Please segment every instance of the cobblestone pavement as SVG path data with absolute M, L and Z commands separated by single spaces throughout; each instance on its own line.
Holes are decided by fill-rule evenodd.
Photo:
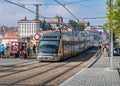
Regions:
M 24 59 L 14 58 L 16 59 L 12 58 L 0 58 L 0 67 L 10 66 L 14 66 L 20 64 L 27 62 L 35 61 L 35 59 Z
M 117 70 L 115 69 L 110 70 L 109 67 L 109 59 L 108 57 L 104 57 L 104 55 L 102 55 L 98 61 L 90 67 L 86 68 L 75 75 L 58 86 L 120 86 L 120 78 Z M 113 62 L 113 67 L 118 67 L 116 66 L 115 66 L 118 61 L 117 59 L 116 61 L 114 57 Z

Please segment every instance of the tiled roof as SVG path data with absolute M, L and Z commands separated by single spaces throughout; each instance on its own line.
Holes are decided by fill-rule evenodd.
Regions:
M 45 33 L 54 32 L 52 30 L 41 30 L 40 33 Z
M 18 21 L 19 22 L 32 22 L 37 21 L 37 19 L 29 20 L 28 20 L 26 16 L 25 18 Z M 39 21 L 40 21 L 40 20 L 39 19 Z
M 45 22 L 48 24 L 57 24 L 59 22 Z M 66 23 L 59 23 L 62 25 L 66 25 Z
M 20 19 L 22 20 L 18 20 L 21 21 L 27 21 L 27 19 Z
M 57 24 L 57 22 L 45 22 L 48 24 Z
M 19 39 L 21 37 L 17 35 L 17 32 L 7 32 L 3 38 L 6 38 L 4 39 L 8 38 Z

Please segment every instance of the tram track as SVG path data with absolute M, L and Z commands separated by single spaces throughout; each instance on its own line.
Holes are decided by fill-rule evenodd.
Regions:
M 10 67 L 6 66 L 0 66 L 6 68 L 4 69 L 0 69 L 0 72 L 8 71 L 13 69 L 23 67 L 32 65 L 38 63 L 36 62 L 31 62 L 27 63 L 21 64 L 20 65 L 8 66 Z
M 18 83 L 18 84 L 22 82 L 23 83 L 25 84 L 29 82 L 29 83 L 38 85 L 43 86 L 44 84 L 45 83 L 51 80 L 51 77 L 54 78 L 58 77 L 66 72 L 79 65 L 83 63 L 78 63 L 78 65 L 71 66 L 67 66 L 67 65 L 71 65 L 71 63 L 66 63 L 62 65 L 60 65 L 57 67 L 53 68 L 49 70 L 47 70 L 41 73 L 39 73 L 35 75 L 21 81 L 15 83 L 11 85 L 13 85 L 17 83 Z M 39 80 L 41 80 L 41 81 L 39 84 Z M 48 77 L 43 77 L 46 76 Z M 37 80 L 38 80 L 38 81 L 34 81 Z M 33 81 L 35 82 L 30 82 Z M 62 69 L 61 70 L 61 68 L 62 68 Z M 60 72 L 57 72 L 58 71 Z M 53 74 L 52 75 L 52 73 L 53 73 Z M 54 76 L 53 77 L 53 75 L 54 75 Z M 41 77 L 42 77 L 42 78 L 41 79 Z
M 84 62 L 81 64 L 75 67 L 69 71 L 68 71 L 60 76 L 53 79 L 49 82 L 43 84 L 46 86 L 51 86 L 49 85 L 53 86 L 57 86 L 61 83 L 65 81 L 67 79 L 74 75 L 78 72 L 80 71 L 93 61 L 94 58 L 90 59 L 89 61 L 85 62 Z
M 43 66 L 41 66 L 41 69 L 42 71 L 40 72 L 40 66 L 39 67 L 36 67 L 34 69 L 32 69 L 31 70 L 29 69 L 29 71 L 27 70 L 27 71 L 22 71 L 22 72 L 19 72 L 19 74 L 17 73 L 13 75 L 10 75 L 10 77 L 8 76 L 5 77 L 5 79 L 7 79 L 8 80 L 7 83 L 9 83 L 9 84 L 17 83 L 21 81 L 37 76 L 46 72 L 54 69 L 60 66 L 62 66 L 68 63 L 65 63 L 61 65 L 55 66 L 56 67 L 52 66 L 53 68 L 51 68 L 49 69 L 50 64 L 48 64 L 49 65 L 48 67 L 44 65 L 44 67 Z M 0 80 L 0 82 L 3 82 L 4 80 L 2 79 L 2 81 Z M 20 76 L 19 79 L 18 79 L 18 76 Z M 11 77 L 13 80 L 10 80 Z M 13 79 L 17 77 L 17 79 Z M 20 77 L 22 78 L 20 79 Z M 46 68 L 48 68 L 46 69 Z M 43 70 L 43 69 L 45 69 Z M 43 69 L 42 69 L 43 68 Z M 22 73 L 22 74 L 21 73 Z M 1 77 L 0 77 L 1 78 Z M 3 78 L 4 78 L 4 77 Z M 13 77 L 13 78 L 12 78 Z M 18 79 L 18 80 L 17 80 Z M 6 82 L 6 81 L 5 81 Z M 4 84 L 5 84 L 5 83 Z
M 44 72 L 43 75 L 39 74 L 33 77 L 30 77 L 29 78 L 25 80 L 26 79 L 22 80 L 22 83 L 26 84 L 26 83 L 30 82 L 30 83 L 34 85 L 39 85 L 42 86 L 45 85 L 47 83 L 57 78 L 57 77 L 59 77 L 65 73 L 81 65 L 81 64 L 83 64 L 84 62 L 80 62 L 78 64 L 72 65 L 73 63 L 69 63 L 68 61 L 67 64 L 65 64 L 64 66 L 63 65 L 62 66 L 60 65 L 59 68 L 56 67 L 56 68 L 54 68 L 52 70 Z M 34 80 L 40 80 L 41 79 L 41 77 L 44 77 L 44 76 L 51 75 L 52 78 L 47 79 L 49 77 L 45 78 L 45 81 L 42 78 L 43 81 L 42 81 L 39 83 L 39 82 L 36 82 Z M 52 75 L 51 74 L 54 73 L 54 69 L 55 71 L 60 71 L 61 68 L 63 69 L 63 68 L 69 68 L 64 70 L 63 72 Z M 18 82 L 16 82 L 16 84 L 18 84 L 18 85 L 21 84 L 21 81 Z M 49 73 L 47 74 L 47 72 L 51 72 L 51 73 Z M 33 82 L 31 83 L 31 81 L 34 81 L 34 83 Z M 11 85 L 14 85 L 15 83 Z M 51 71 L 53 71 L 53 72 L 51 72 Z M 35 84 L 38 83 L 38 84 Z M 38 77 L 36 78 L 36 77 Z M 25 82 L 27 82 L 25 83 Z M 68 65 L 69 64 L 69 65 Z M 53 77 L 52 76 L 53 76 Z
M 41 85 L 45 85 L 45 84 L 50 82 L 54 80 L 67 72 L 68 72 L 76 67 L 77 67 L 82 64 L 84 63 L 82 62 L 83 63 L 79 63 L 79 64 L 72 67 L 66 70 L 60 74 L 56 76 L 51 79 L 50 79 L 47 81 L 41 84 Z
M 79 64 L 74 66 L 68 70 L 66 71 L 54 78 L 49 81 L 46 82 L 41 85 L 42 86 L 43 85 L 48 86 L 52 85 L 50 86 L 57 86 L 64 81 L 63 78 L 66 79 L 67 79 L 73 75 L 77 72 L 78 72 L 84 68 L 85 66 L 86 68 L 86 64 L 89 64 L 89 60 L 88 62 L 82 62 Z M 76 71 L 75 72 L 75 70 L 76 70 Z
M 23 70 L 18 70 L 15 72 L 9 73 L 4 75 L 0 75 L 0 78 L 7 76 L 13 75 L 18 73 L 28 71 L 32 69 L 38 68 L 42 66 L 49 65 L 51 63 L 47 63 L 42 65 L 40 64 L 41 65 L 37 64 L 35 64 L 39 66 L 36 66 L 32 65 L 33 67 L 26 69 L 23 68 Z M 22 67 L 18 67 L 14 68 L 11 69 L 15 69 L 11 71 L 15 71 L 16 68 L 20 68 Z M 6 71 L 1 71 L 3 72 L 7 71 L 5 70 Z M 30 67 L 29 64 L 28 67 Z M 12 70 L 7 70 L 10 71 Z M 26 67 L 25 65 L 24 67 Z
M 41 62 L 32 64 L 32 63 L 29 65 L 25 64 L 19 65 L 14 68 L 10 70 L 10 69 L 6 71 L 10 71 L 14 69 L 15 70 L 17 70 L 17 72 L 12 71 L 12 73 L 4 75 L 5 76 L 0 77 L 1 78 L 0 81 L 0 85 L 17 86 L 56 86 L 63 82 L 63 81 L 67 79 L 73 75 L 77 72 L 84 68 L 89 62 L 88 62 L 92 57 L 95 53 L 87 54 L 88 53 L 85 53 L 81 54 L 72 58 L 65 60 L 61 62 L 51 62 L 53 63 L 47 62 L 48 63 L 44 62 Z M 29 67 L 27 68 L 29 69 L 25 69 L 23 68 Z M 23 71 L 20 69 L 24 69 Z M 0 71 L 0 73 L 2 72 L 4 71 Z M 86 61 L 87 63 L 87 64 L 85 63 Z M 19 68 L 20 70 L 18 70 Z

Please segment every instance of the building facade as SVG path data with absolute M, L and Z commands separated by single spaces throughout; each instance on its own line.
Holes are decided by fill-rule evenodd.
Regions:
M 56 15 L 54 18 L 54 21 L 58 23 L 63 23 L 63 17 L 61 16 Z
M 65 25 L 67 24 L 63 23 L 63 17 L 61 16 L 55 15 L 57 16 L 55 16 L 53 21 L 45 22 L 48 24 L 50 24 L 53 29 L 56 30 L 59 28 L 65 28 Z
M 18 35 L 21 37 L 29 37 L 34 34 L 38 32 L 37 31 L 39 30 L 40 25 L 40 21 L 35 20 L 37 19 L 33 20 L 27 20 L 26 16 L 24 19 L 18 21 L 19 26 L 18 29 Z
M 107 44 L 109 41 L 109 35 L 104 27 L 100 27 L 94 26 L 92 27 L 87 27 L 85 30 L 85 31 L 89 31 L 90 36 L 93 36 L 94 37 L 94 41 L 96 45 L 96 46 L 100 44 Z
M 15 41 L 17 42 L 20 41 L 18 42 L 22 41 L 21 37 L 17 35 L 17 32 L 7 32 L 3 38 L 2 37 L 1 43 L 5 45 L 3 46 L 9 46 L 10 44 L 10 42 Z

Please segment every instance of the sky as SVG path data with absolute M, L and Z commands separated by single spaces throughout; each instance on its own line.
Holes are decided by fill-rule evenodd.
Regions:
M 101 18 L 93 19 L 91 18 L 101 17 L 105 17 L 107 12 L 106 10 L 106 6 L 105 4 L 106 0 L 56 0 L 63 4 L 66 4 L 65 7 L 78 19 L 80 20 L 78 21 L 83 21 L 90 22 L 91 25 L 103 25 L 106 20 L 105 18 Z M 34 5 L 32 4 L 42 4 L 39 8 L 39 14 L 45 17 L 50 17 L 52 18 L 57 15 L 62 16 L 64 22 L 68 22 L 68 20 L 73 19 L 71 20 L 76 20 L 65 8 L 60 5 L 54 0 L 8 0 L 21 5 L 25 5 L 25 7 L 35 12 L 36 10 Z M 12 4 L 4 1 L 5 0 L 0 0 L 0 26 L 4 25 L 7 26 L 18 26 L 18 20 L 20 20 L 26 17 L 27 17 L 28 20 L 32 20 L 35 19 L 35 14 L 23 8 Z M 43 20 L 44 18 L 40 16 L 40 20 Z M 65 3 L 70 3 L 72 4 L 67 4 Z M 48 21 L 47 18 L 46 21 Z

